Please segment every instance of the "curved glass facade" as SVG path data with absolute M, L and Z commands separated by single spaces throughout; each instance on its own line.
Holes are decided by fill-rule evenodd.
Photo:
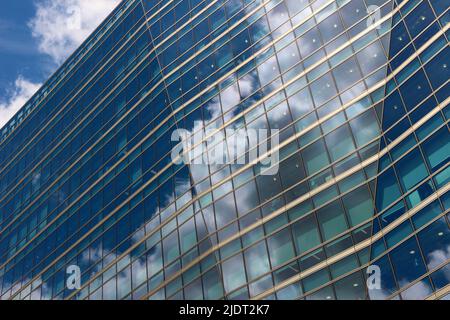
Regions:
M 450 203 L 449 60 L 448 32 L 450 13 L 442 0 L 132 0 L 122 2 L 114 12 L 1 132 L 0 147 L 0 299 L 448 299 L 450 288 Z M 182 129 L 192 135 L 208 131 L 212 137 L 221 137 L 226 153 L 232 153 L 234 137 L 239 129 L 276 131 L 280 141 L 259 158 L 278 154 L 270 175 L 262 164 L 244 160 L 268 141 L 248 142 L 237 163 L 176 163 L 171 153 L 179 144 L 172 139 L 174 131 Z M 69 266 L 80 268 L 80 286 L 71 289 L 67 283 Z M 210 152 L 194 152 L 194 158 L 212 160 Z M 199 144 L 212 148 L 216 143 L 206 137 Z

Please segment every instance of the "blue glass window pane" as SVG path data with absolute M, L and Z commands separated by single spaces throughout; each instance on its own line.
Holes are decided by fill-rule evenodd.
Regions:
M 357 146 L 360 147 L 366 144 L 374 139 L 380 134 L 380 130 L 378 122 L 376 116 L 374 112 L 371 110 L 350 121 L 350 125 L 352 130 L 353 135 L 355 138 Z
M 389 170 L 382 174 L 379 178 L 377 182 L 376 202 L 376 206 L 380 212 L 381 211 L 396 200 L 401 194 L 393 169 L 389 169 Z
M 348 227 L 346 220 L 345 214 L 339 202 L 335 202 L 317 211 L 317 215 L 318 219 L 324 239 L 328 240 L 341 233 L 345 231 Z
M 379 268 L 381 275 L 381 283 L 379 288 L 373 287 L 368 288 L 368 295 L 371 300 L 380 300 L 385 299 L 395 292 L 397 290 L 397 286 L 388 256 L 385 256 L 380 259 L 374 262 L 373 265 Z
M 248 275 L 250 280 L 254 279 L 270 270 L 270 266 L 266 247 L 264 241 L 250 248 L 245 251 L 245 258 Z
M 405 113 L 404 107 L 399 94 L 397 90 L 388 97 L 386 99 L 384 103 L 383 122 L 383 129 L 385 130 L 391 126 L 402 117 Z
M 410 235 L 413 230 L 409 221 L 404 221 L 401 225 L 397 227 L 392 231 L 388 233 L 385 237 L 388 248 L 392 247 L 404 239 L 409 235 Z
M 434 20 L 434 15 L 428 3 L 429 2 L 423 2 L 419 5 L 411 12 L 405 17 L 405 21 L 407 26 L 410 33 L 413 38 L 417 36 L 421 32 Z
M 324 284 L 330 280 L 330 277 L 327 269 L 323 269 L 319 271 L 310 276 L 309 276 L 303 280 L 303 283 L 305 291 L 306 292 L 310 291 Z
M 433 290 L 431 286 L 431 284 L 428 278 L 423 278 L 422 280 L 408 288 L 404 291 L 401 294 L 402 299 L 405 300 L 422 300 L 426 298 L 431 294 Z
M 415 149 L 407 155 L 407 156 L 400 160 L 396 166 L 398 173 L 400 181 L 404 190 L 408 191 L 421 181 L 428 176 L 428 173 L 419 150 Z
M 429 205 L 418 212 L 412 217 L 412 220 L 415 227 L 417 229 L 421 227 L 438 215 L 442 212 L 438 201 L 435 201 Z
M 352 227 L 356 226 L 370 218 L 374 212 L 374 207 L 370 192 L 366 186 L 363 186 L 347 195 L 343 198 L 344 205 L 347 211 L 349 218 L 350 223 Z
M 437 128 L 441 126 L 443 122 L 441 115 L 438 113 L 429 120 L 416 131 L 417 137 L 418 135 L 419 140 L 423 140 L 424 139 Z
M 239 254 L 228 260 L 222 263 L 223 276 L 224 280 L 225 291 L 230 292 L 246 283 L 245 270 L 242 255 L 243 254 Z
M 417 104 L 425 98 L 431 93 L 431 89 L 427 79 L 426 80 L 425 74 L 422 69 L 418 71 L 400 87 L 400 91 L 402 95 L 406 107 L 408 111 L 412 110 Z
M 426 271 L 425 265 L 423 261 L 416 241 L 414 237 L 405 242 L 395 249 L 389 254 L 391 259 L 396 277 L 401 287 L 405 286 L 416 279 L 423 275 Z
M 428 76 L 434 89 L 436 89 L 440 86 L 446 81 L 450 78 L 450 67 L 448 64 L 448 57 L 450 53 L 450 49 L 447 47 L 442 51 L 434 58 L 430 62 L 425 65 L 425 69 Z
M 319 140 L 310 146 L 306 148 L 302 155 L 303 155 L 305 164 L 309 175 L 314 174 L 322 168 L 329 164 L 329 160 L 323 140 Z
M 448 275 L 450 272 L 450 262 L 443 267 L 436 271 L 431 274 L 431 278 L 434 285 L 437 290 L 441 289 L 448 285 L 450 282 L 450 278 Z
M 430 138 L 425 141 L 422 148 L 423 149 L 425 158 L 432 172 L 436 172 L 438 170 L 447 163 L 449 162 L 450 154 L 450 134 L 447 128 L 442 128 Z
M 295 256 L 292 240 L 288 229 L 284 229 L 268 239 L 268 246 L 270 255 L 270 259 L 273 267 L 279 266 L 279 265 L 284 263 L 291 259 Z
M 298 253 L 301 254 L 314 247 L 321 243 L 319 232 L 316 220 L 314 215 L 310 215 L 293 224 L 292 229 L 293 234 L 296 247 Z
M 403 22 L 401 22 L 392 30 L 391 35 L 390 50 L 389 54 L 391 58 L 394 56 L 408 44 L 410 40 L 408 33 Z
M 341 158 L 349 153 L 355 149 L 351 133 L 349 129 L 348 125 L 344 125 L 344 126 L 334 131 L 325 137 L 326 143 L 331 156 L 333 162 Z
M 337 300 L 361 300 L 365 299 L 366 293 L 365 285 L 367 284 L 360 271 L 353 274 L 342 279 L 338 281 L 334 284 L 336 295 Z
M 406 210 L 403 201 L 400 201 L 392 207 L 387 210 L 386 212 L 381 215 L 380 220 L 382 224 L 382 228 L 384 228 L 397 219 L 403 214 L 404 214 Z
M 433 269 L 443 264 L 448 260 L 450 252 L 450 230 L 445 218 L 441 218 L 434 222 L 426 228 L 419 232 L 418 236 L 422 251 L 429 269 Z

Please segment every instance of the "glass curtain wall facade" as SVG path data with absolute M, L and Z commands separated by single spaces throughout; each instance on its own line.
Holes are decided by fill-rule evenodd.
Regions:
M 449 179 L 450 175 L 449 90 L 448 2 L 439 0 L 131 0 L 123 2 L 0 132 L 0 299 L 433 299 L 448 298 L 450 278 Z M 178 143 L 170 141 L 173 130 L 181 128 L 193 133 L 212 127 L 219 133 L 229 128 L 280 129 L 279 167 L 276 175 L 264 175 L 260 164 L 189 165 L 172 163 L 171 151 Z M 72 290 L 66 287 L 67 267 L 75 265 L 81 269 L 81 288 Z M 381 277 L 379 289 L 365 285 L 371 269 Z

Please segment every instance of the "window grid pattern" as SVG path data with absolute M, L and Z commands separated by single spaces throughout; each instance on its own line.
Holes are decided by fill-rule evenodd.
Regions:
M 0 295 L 1 299 L 360 299 L 425 298 L 448 285 L 449 203 L 449 147 L 448 68 L 444 58 L 448 55 L 448 10 L 437 1 L 355 1 L 226 1 L 208 2 L 180 0 L 169 3 L 144 0 L 131 2 L 124 15 L 130 17 L 119 29 L 129 36 L 113 35 L 114 46 L 100 45 L 105 70 L 92 76 L 92 80 L 55 120 L 36 138 L 41 144 L 26 146 L 19 136 L 10 139 L 21 160 L 15 162 L 9 142 L 1 143 L 0 187 L 5 190 L 0 197 Z M 210 127 L 218 128 L 219 133 L 228 128 L 258 128 L 281 129 L 280 170 L 275 176 L 263 176 L 258 165 L 187 166 L 170 164 L 171 132 L 178 127 L 193 131 Z M 382 270 L 383 291 L 366 291 L 366 266 L 376 263 Z M 65 288 L 65 267 L 74 264 L 81 266 L 83 288 L 74 292 Z M 368 6 L 378 5 L 385 22 L 367 32 Z M 317 266 L 369 240 L 364 248 L 322 268 Z M 78 123 L 86 115 L 72 107 L 96 106 L 85 122 Z M 76 130 L 60 130 L 71 123 L 77 123 Z M 51 142 L 60 139 L 64 140 L 53 151 Z M 119 49 L 122 44 L 132 44 L 123 54 Z M 377 155 L 381 158 L 355 170 Z M 16 128 L 25 132 L 29 121 Z M 332 182 L 351 170 L 349 177 Z M 316 270 L 304 278 L 298 275 Z

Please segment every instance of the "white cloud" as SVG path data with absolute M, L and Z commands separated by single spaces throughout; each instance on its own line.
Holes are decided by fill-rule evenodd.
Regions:
M 427 266 L 429 270 L 432 270 L 450 260 L 450 245 L 445 248 L 436 250 L 432 252 L 428 255 L 429 262 Z M 450 281 L 450 264 L 446 264 L 442 269 L 440 269 L 443 273 L 447 280 Z
M 12 117 L 28 100 L 35 92 L 39 89 L 40 85 L 27 80 L 20 75 L 16 80 L 14 84 L 14 88 L 9 91 L 8 94 L 9 98 L 5 99 L 6 100 L 0 102 L 0 128 L 4 126 Z
M 406 300 L 422 300 L 424 299 L 432 293 L 432 290 L 429 284 L 429 281 L 428 283 L 424 281 L 420 281 L 401 293 L 403 299 Z
M 94 30 L 119 3 L 121 0 L 43 0 L 36 2 L 36 14 L 28 24 L 32 31 L 33 36 L 38 40 L 39 51 L 50 56 L 58 65 L 62 63 Z
M 120 0 L 36 0 L 36 14 L 28 23 L 33 35 L 38 41 L 38 48 L 40 52 L 49 55 L 58 66 L 78 47 L 120 2 Z M 15 87 L 7 92 L 6 98 L 0 99 L 0 128 L 6 124 L 9 119 L 20 109 L 35 92 L 39 89 L 40 85 L 29 81 L 20 75 L 15 82 Z

